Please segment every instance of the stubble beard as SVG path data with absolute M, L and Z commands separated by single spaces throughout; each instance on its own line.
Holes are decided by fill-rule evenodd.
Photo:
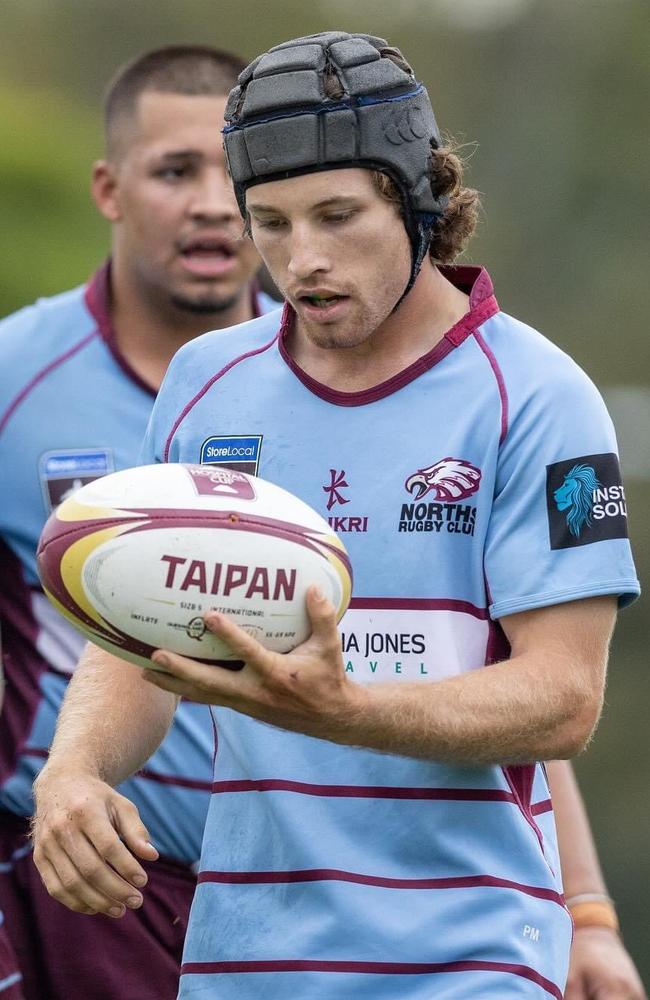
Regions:
M 205 315 L 222 313 L 232 308 L 237 302 L 240 296 L 241 291 L 225 297 L 218 297 L 213 294 L 208 294 L 192 297 L 178 293 L 171 293 L 170 300 L 173 306 L 180 311 L 194 315 Z
M 370 339 L 375 330 L 384 317 L 376 314 L 370 309 L 361 307 L 356 310 L 356 315 L 350 316 L 340 323 L 325 324 L 309 323 L 305 324 L 303 328 L 309 340 L 319 348 L 330 350 L 343 350 L 356 348 Z

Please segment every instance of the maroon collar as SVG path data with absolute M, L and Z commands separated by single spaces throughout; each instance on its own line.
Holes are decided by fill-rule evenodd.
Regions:
M 442 274 L 459 289 L 469 295 L 469 311 L 449 329 L 432 349 L 409 366 L 388 380 L 364 390 L 352 393 L 335 390 L 315 380 L 299 367 L 288 352 L 286 346 L 286 337 L 295 320 L 295 313 L 290 305 L 285 304 L 278 341 L 280 354 L 296 376 L 311 392 L 331 403 L 344 406 L 358 406 L 373 402 L 395 392 L 438 363 L 488 319 L 499 311 L 490 276 L 483 267 L 444 265 L 439 267 Z
M 111 316 L 111 276 L 112 266 L 110 257 L 100 267 L 87 284 L 84 295 L 86 307 L 95 320 L 99 333 L 116 362 L 129 379 L 154 398 L 157 393 L 132 367 L 119 348 Z M 259 296 L 259 285 L 254 281 L 251 289 L 253 317 L 262 316 L 262 311 Z
M 84 298 L 86 306 L 96 323 L 100 335 L 117 364 L 128 378 L 149 395 L 155 398 L 156 390 L 142 378 L 131 366 L 128 361 L 119 349 L 116 336 L 111 317 L 111 262 L 109 258 L 95 273 L 86 286 Z

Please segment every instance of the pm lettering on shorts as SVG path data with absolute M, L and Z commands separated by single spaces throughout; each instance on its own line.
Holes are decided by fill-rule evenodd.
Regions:
M 113 455 L 110 449 L 99 448 L 91 449 L 78 449 L 50 451 L 43 454 L 39 461 L 38 471 L 46 509 L 49 513 L 71 494 L 84 485 L 109 473 L 114 471 Z
M 578 457 L 547 465 L 547 503 L 551 549 L 568 548 L 605 540 L 628 537 L 627 515 L 624 489 L 622 483 L 618 459 L 614 452 Z
M 233 470 L 257 476 L 263 435 L 238 435 L 236 436 L 210 436 L 201 445 L 199 462 L 202 464 L 221 465 Z

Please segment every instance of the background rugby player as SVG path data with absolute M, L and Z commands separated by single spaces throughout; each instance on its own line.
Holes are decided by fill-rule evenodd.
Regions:
M 259 258 L 250 240 L 245 238 L 225 166 L 220 137 L 227 94 L 245 64 L 232 53 L 201 46 L 177 46 L 148 52 L 120 70 L 110 85 L 105 100 L 106 153 L 93 169 L 92 192 L 98 209 L 111 225 L 111 257 L 85 285 L 21 310 L 0 324 L 0 461 L 12 478 L 0 501 L 0 604 L 6 689 L 0 739 L 0 835 L 2 842 L 0 901 L 24 977 L 27 1000 L 70 1000 L 80 996 L 101 1000 L 173 1000 L 212 776 L 213 727 L 205 706 L 184 702 L 163 745 L 142 771 L 121 786 L 131 816 L 142 815 L 152 844 L 142 844 L 143 881 L 148 880 L 146 907 L 138 884 L 131 887 L 128 899 L 94 921 L 63 909 L 44 890 L 28 849 L 26 834 L 33 807 L 31 784 L 46 760 L 60 704 L 83 644 L 81 638 L 51 607 L 41 591 L 35 567 L 35 552 L 41 528 L 52 507 L 83 482 L 136 463 L 153 402 L 170 359 L 179 346 L 206 330 L 245 322 L 277 305 L 255 286 Z M 61 875 L 72 899 L 77 880 L 97 866 L 90 844 L 76 871 L 68 867 Z M 114 862 L 124 849 L 115 844 Z

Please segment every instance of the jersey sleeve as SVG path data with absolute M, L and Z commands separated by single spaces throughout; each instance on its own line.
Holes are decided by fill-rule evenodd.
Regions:
M 166 440 L 170 430 L 165 397 L 165 382 L 163 382 L 151 412 L 143 440 L 141 445 L 138 464 L 142 465 L 162 463 L 166 460 L 164 456 Z
M 494 500 L 486 539 L 485 572 L 492 617 L 599 595 L 618 595 L 620 605 L 630 603 L 639 592 L 628 536 L 625 494 L 620 472 L 614 428 L 598 391 L 584 373 L 562 354 L 562 364 L 551 366 L 537 386 L 524 394 L 513 392 L 510 426 L 500 449 Z
M 156 438 L 155 429 L 152 425 L 153 419 L 153 413 L 149 421 L 140 449 L 138 464 L 141 465 L 155 464 L 162 461 L 156 447 Z
M 139 465 L 152 464 L 177 461 L 174 446 L 168 454 L 168 441 L 172 436 L 175 425 L 182 413 L 184 404 L 191 394 L 191 387 L 188 386 L 186 356 L 190 345 L 184 345 L 173 357 L 167 369 L 152 409 L 139 454 Z

